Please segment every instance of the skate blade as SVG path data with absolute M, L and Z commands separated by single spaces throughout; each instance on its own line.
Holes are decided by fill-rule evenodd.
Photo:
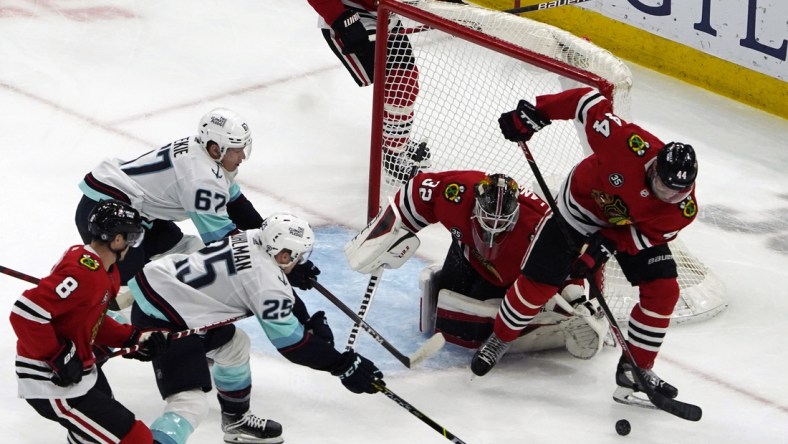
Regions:
M 634 389 L 618 386 L 613 395 L 613 401 L 626 405 L 655 410 L 658 409 L 648 398 L 642 398 L 636 395 Z

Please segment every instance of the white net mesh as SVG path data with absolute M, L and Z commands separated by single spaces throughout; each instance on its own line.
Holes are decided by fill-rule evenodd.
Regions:
M 496 122 L 501 113 L 515 108 L 519 99 L 535 100 L 535 96 L 557 92 L 584 84 L 595 87 L 613 99 L 617 115 L 629 119 L 631 73 L 624 63 L 607 51 L 560 29 L 513 15 L 472 6 L 428 0 L 409 1 L 383 0 L 379 8 L 379 23 L 386 19 L 388 8 L 397 12 L 390 17 L 387 37 L 388 48 L 379 40 L 376 51 L 386 51 L 386 70 L 379 69 L 375 79 L 385 78 L 384 87 L 376 89 L 375 104 L 381 117 L 373 123 L 373 136 L 385 134 L 387 110 L 393 110 L 392 105 L 413 107 L 409 133 L 410 141 L 426 142 L 431 154 L 431 170 L 477 169 L 491 173 L 501 172 L 512 176 L 522 185 L 538 188 L 526 159 L 517 145 L 504 139 Z M 677 241 L 671 245 L 678 265 L 682 297 L 674 313 L 675 323 L 712 317 L 725 307 L 721 283 Z M 554 121 L 528 143 L 544 178 L 554 191 L 572 167 L 589 152 L 580 140 L 573 121 Z M 616 262 L 611 261 L 605 274 L 605 292 L 610 306 L 619 320 L 625 320 L 637 298 L 637 289 L 629 286 Z M 381 172 L 380 196 L 371 196 L 370 207 L 377 209 L 377 198 L 394 194 L 402 182 L 386 171 L 385 156 L 383 165 L 372 164 L 373 170 Z M 418 72 L 418 86 L 414 85 L 413 75 L 403 75 L 403 71 L 412 72 L 414 64 Z M 413 103 L 402 103 L 403 92 L 417 98 Z M 386 143 L 373 144 L 373 153 Z M 409 58 L 407 41 L 414 56 Z

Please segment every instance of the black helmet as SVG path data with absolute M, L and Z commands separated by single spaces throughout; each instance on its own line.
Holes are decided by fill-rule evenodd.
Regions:
M 675 142 L 671 142 L 664 146 L 657 154 L 656 167 L 656 172 L 662 182 L 668 187 L 675 190 L 682 190 L 692 186 L 697 176 L 698 168 L 695 152 L 691 145 Z
M 94 239 L 100 240 L 106 242 L 112 242 L 113 238 L 118 234 L 123 234 L 128 243 L 135 247 L 141 243 L 144 234 L 144 230 L 141 217 L 138 211 L 126 203 L 116 200 L 106 200 L 98 203 L 91 212 L 88 219 L 88 228 Z
M 516 221 L 519 210 L 518 198 L 519 192 L 519 186 L 513 178 L 503 174 L 493 174 L 484 177 L 474 188 L 475 201 L 474 216 L 485 231 L 493 235 L 505 231 Z

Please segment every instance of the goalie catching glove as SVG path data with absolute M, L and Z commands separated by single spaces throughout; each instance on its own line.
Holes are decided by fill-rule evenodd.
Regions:
M 505 138 L 511 141 L 517 142 L 530 140 L 533 134 L 551 123 L 550 119 L 546 117 L 536 109 L 534 105 L 525 100 L 520 100 L 516 109 L 502 114 L 499 119 L 499 126 Z
M 362 273 L 369 274 L 380 268 L 396 269 L 403 265 L 416 251 L 420 245 L 420 241 L 416 235 L 402 226 L 401 217 L 395 207 L 391 203 L 373 219 L 362 231 L 346 244 L 344 251 L 352 269 Z

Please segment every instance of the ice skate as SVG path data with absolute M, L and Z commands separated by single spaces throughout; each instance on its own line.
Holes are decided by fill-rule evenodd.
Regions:
M 224 433 L 224 443 L 231 443 L 277 444 L 283 443 L 282 432 L 282 426 L 274 420 L 259 418 L 249 412 L 239 415 L 222 412 L 222 429 Z
M 478 376 L 484 376 L 494 367 L 499 359 L 504 355 L 511 345 L 511 342 L 506 342 L 500 339 L 493 333 L 482 345 L 477 351 L 472 359 L 471 365 L 471 369 L 474 374 Z
M 633 373 L 633 369 L 630 363 L 626 361 L 622 358 L 619 362 L 616 373 L 616 381 L 617 387 L 613 395 L 614 401 L 624 404 L 645 408 L 657 409 L 646 396 L 637 396 L 636 393 L 643 392 Z M 647 370 L 641 369 L 645 378 L 647 383 L 657 392 L 671 399 L 676 398 L 678 394 L 677 388 L 671 385 L 660 378 L 651 370 Z
M 426 141 L 423 141 L 419 143 L 409 140 L 405 149 L 400 152 L 390 151 L 384 148 L 383 157 L 383 166 L 386 174 L 385 179 L 389 185 L 399 186 L 406 182 L 422 169 L 431 167 L 431 153 Z

